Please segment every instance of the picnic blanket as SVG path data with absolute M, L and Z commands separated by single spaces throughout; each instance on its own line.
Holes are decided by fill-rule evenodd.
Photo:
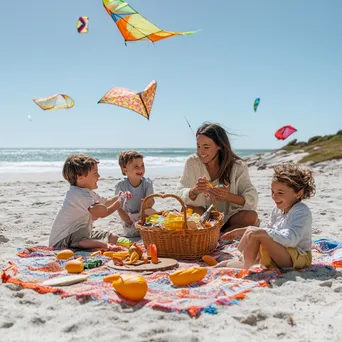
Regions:
M 64 267 L 66 260 L 56 260 L 56 250 L 42 246 L 26 248 L 19 248 L 16 257 L 9 261 L 10 265 L 2 273 L 2 281 L 17 284 L 41 293 L 53 292 L 64 297 L 75 296 L 80 299 L 86 297 L 95 300 L 145 306 L 164 311 L 185 312 L 194 317 L 198 317 L 202 311 L 213 314 L 217 313 L 219 306 L 236 304 L 247 295 L 254 287 L 269 286 L 271 280 L 282 276 L 282 271 L 277 269 L 267 269 L 257 266 L 248 270 L 229 268 L 209 268 L 206 276 L 202 281 L 181 287 L 173 286 L 168 276 L 173 270 L 143 275 L 148 284 L 148 291 L 144 299 L 138 302 L 133 302 L 122 297 L 115 292 L 111 283 L 102 282 L 104 276 L 119 272 L 105 265 L 82 272 L 88 274 L 87 281 L 67 286 L 53 287 L 39 285 L 45 280 L 66 275 L 67 273 Z M 342 243 L 326 239 L 321 239 L 314 242 L 313 247 L 314 264 L 310 267 L 299 271 L 302 272 L 314 272 L 323 267 L 329 268 L 336 267 L 342 267 Z M 218 261 L 230 259 L 237 253 L 237 242 L 229 245 L 220 245 L 216 251 L 212 254 Z M 205 266 L 200 262 L 195 262 L 180 261 L 178 269 L 193 266 Z M 90 251 L 76 251 L 75 255 L 87 260 Z M 105 263 L 111 259 L 104 256 L 98 256 Z

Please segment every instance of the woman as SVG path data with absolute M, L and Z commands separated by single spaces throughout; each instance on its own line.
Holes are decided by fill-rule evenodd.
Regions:
M 219 124 L 205 123 L 197 130 L 196 136 L 197 142 L 197 153 L 188 157 L 180 182 L 178 194 L 183 200 L 187 206 L 192 208 L 197 213 L 202 214 L 209 205 L 213 203 L 219 211 L 224 213 L 225 219 L 225 223 L 221 230 L 228 231 L 242 227 L 258 225 L 258 217 L 256 211 L 258 200 L 258 195 L 256 190 L 250 180 L 247 165 L 232 151 L 226 131 Z M 214 186 L 222 185 L 218 187 Z

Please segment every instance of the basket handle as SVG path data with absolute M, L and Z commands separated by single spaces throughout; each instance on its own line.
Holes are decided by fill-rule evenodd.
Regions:
M 144 225 L 146 216 L 145 215 L 145 211 L 147 204 L 148 200 L 151 198 L 157 197 L 162 198 L 167 198 L 169 197 L 174 198 L 180 202 L 184 215 L 184 226 L 186 230 L 187 228 L 187 219 L 186 210 L 184 202 L 179 196 L 172 194 L 150 194 L 143 200 L 141 208 L 141 219 Z

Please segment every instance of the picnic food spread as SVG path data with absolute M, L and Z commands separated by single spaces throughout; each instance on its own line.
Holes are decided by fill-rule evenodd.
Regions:
M 157 248 L 155 244 L 148 244 L 145 255 L 142 248 L 136 243 L 131 243 L 127 251 L 120 251 L 116 252 L 110 251 L 99 251 L 89 254 L 89 257 L 84 262 L 82 257 L 75 257 L 74 253 L 70 250 L 62 250 L 56 254 L 56 258 L 60 260 L 66 260 L 65 267 L 68 273 L 80 273 L 87 269 L 95 268 L 103 265 L 103 261 L 97 257 L 102 255 L 111 258 L 115 264 L 126 265 L 131 265 L 138 262 L 157 264 L 159 263 Z M 143 276 L 135 274 L 115 273 L 103 277 L 103 281 L 111 283 L 115 291 L 120 295 L 128 300 L 137 301 L 142 300 L 145 296 L 148 290 L 147 282 Z M 206 275 L 208 270 L 204 267 L 191 267 L 176 271 L 167 275 L 174 286 L 185 286 L 191 283 L 201 281 Z M 204 255 L 203 260 L 208 264 L 212 264 L 217 261 L 208 255 Z M 169 219 L 178 218 L 177 214 L 168 212 L 167 216 Z M 192 212 L 188 211 L 187 214 L 193 216 Z
M 133 264 L 137 261 L 142 258 L 143 252 L 141 248 L 136 244 L 134 244 L 129 248 L 128 253 L 129 257 L 129 261 L 126 262 L 126 264 Z
M 145 221 L 145 226 L 151 226 L 164 228 L 167 230 L 173 230 L 175 231 L 182 230 L 184 225 L 184 212 L 181 212 L 174 210 L 170 211 L 164 211 L 160 214 L 154 214 L 147 217 Z M 189 208 L 186 210 L 187 222 L 189 229 L 201 229 L 205 228 L 212 227 L 215 222 L 215 219 L 210 219 L 204 222 L 201 220 L 201 216 L 197 213 L 193 213 L 192 209 Z

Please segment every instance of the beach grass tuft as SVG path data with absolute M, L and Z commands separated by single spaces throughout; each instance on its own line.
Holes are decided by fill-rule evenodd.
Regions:
M 342 159 L 342 131 L 338 131 L 337 134 L 328 135 L 322 136 L 314 136 L 310 138 L 307 142 L 299 142 L 295 139 L 291 141 L 285 146 L 280 149 L 285 150 L 288 152 L 295 152 L 293 153 L 305 152 L 310 153 L 301 159 L 298 163 L 309 163 L 313 165 L 318 163 L 335 159 Z

